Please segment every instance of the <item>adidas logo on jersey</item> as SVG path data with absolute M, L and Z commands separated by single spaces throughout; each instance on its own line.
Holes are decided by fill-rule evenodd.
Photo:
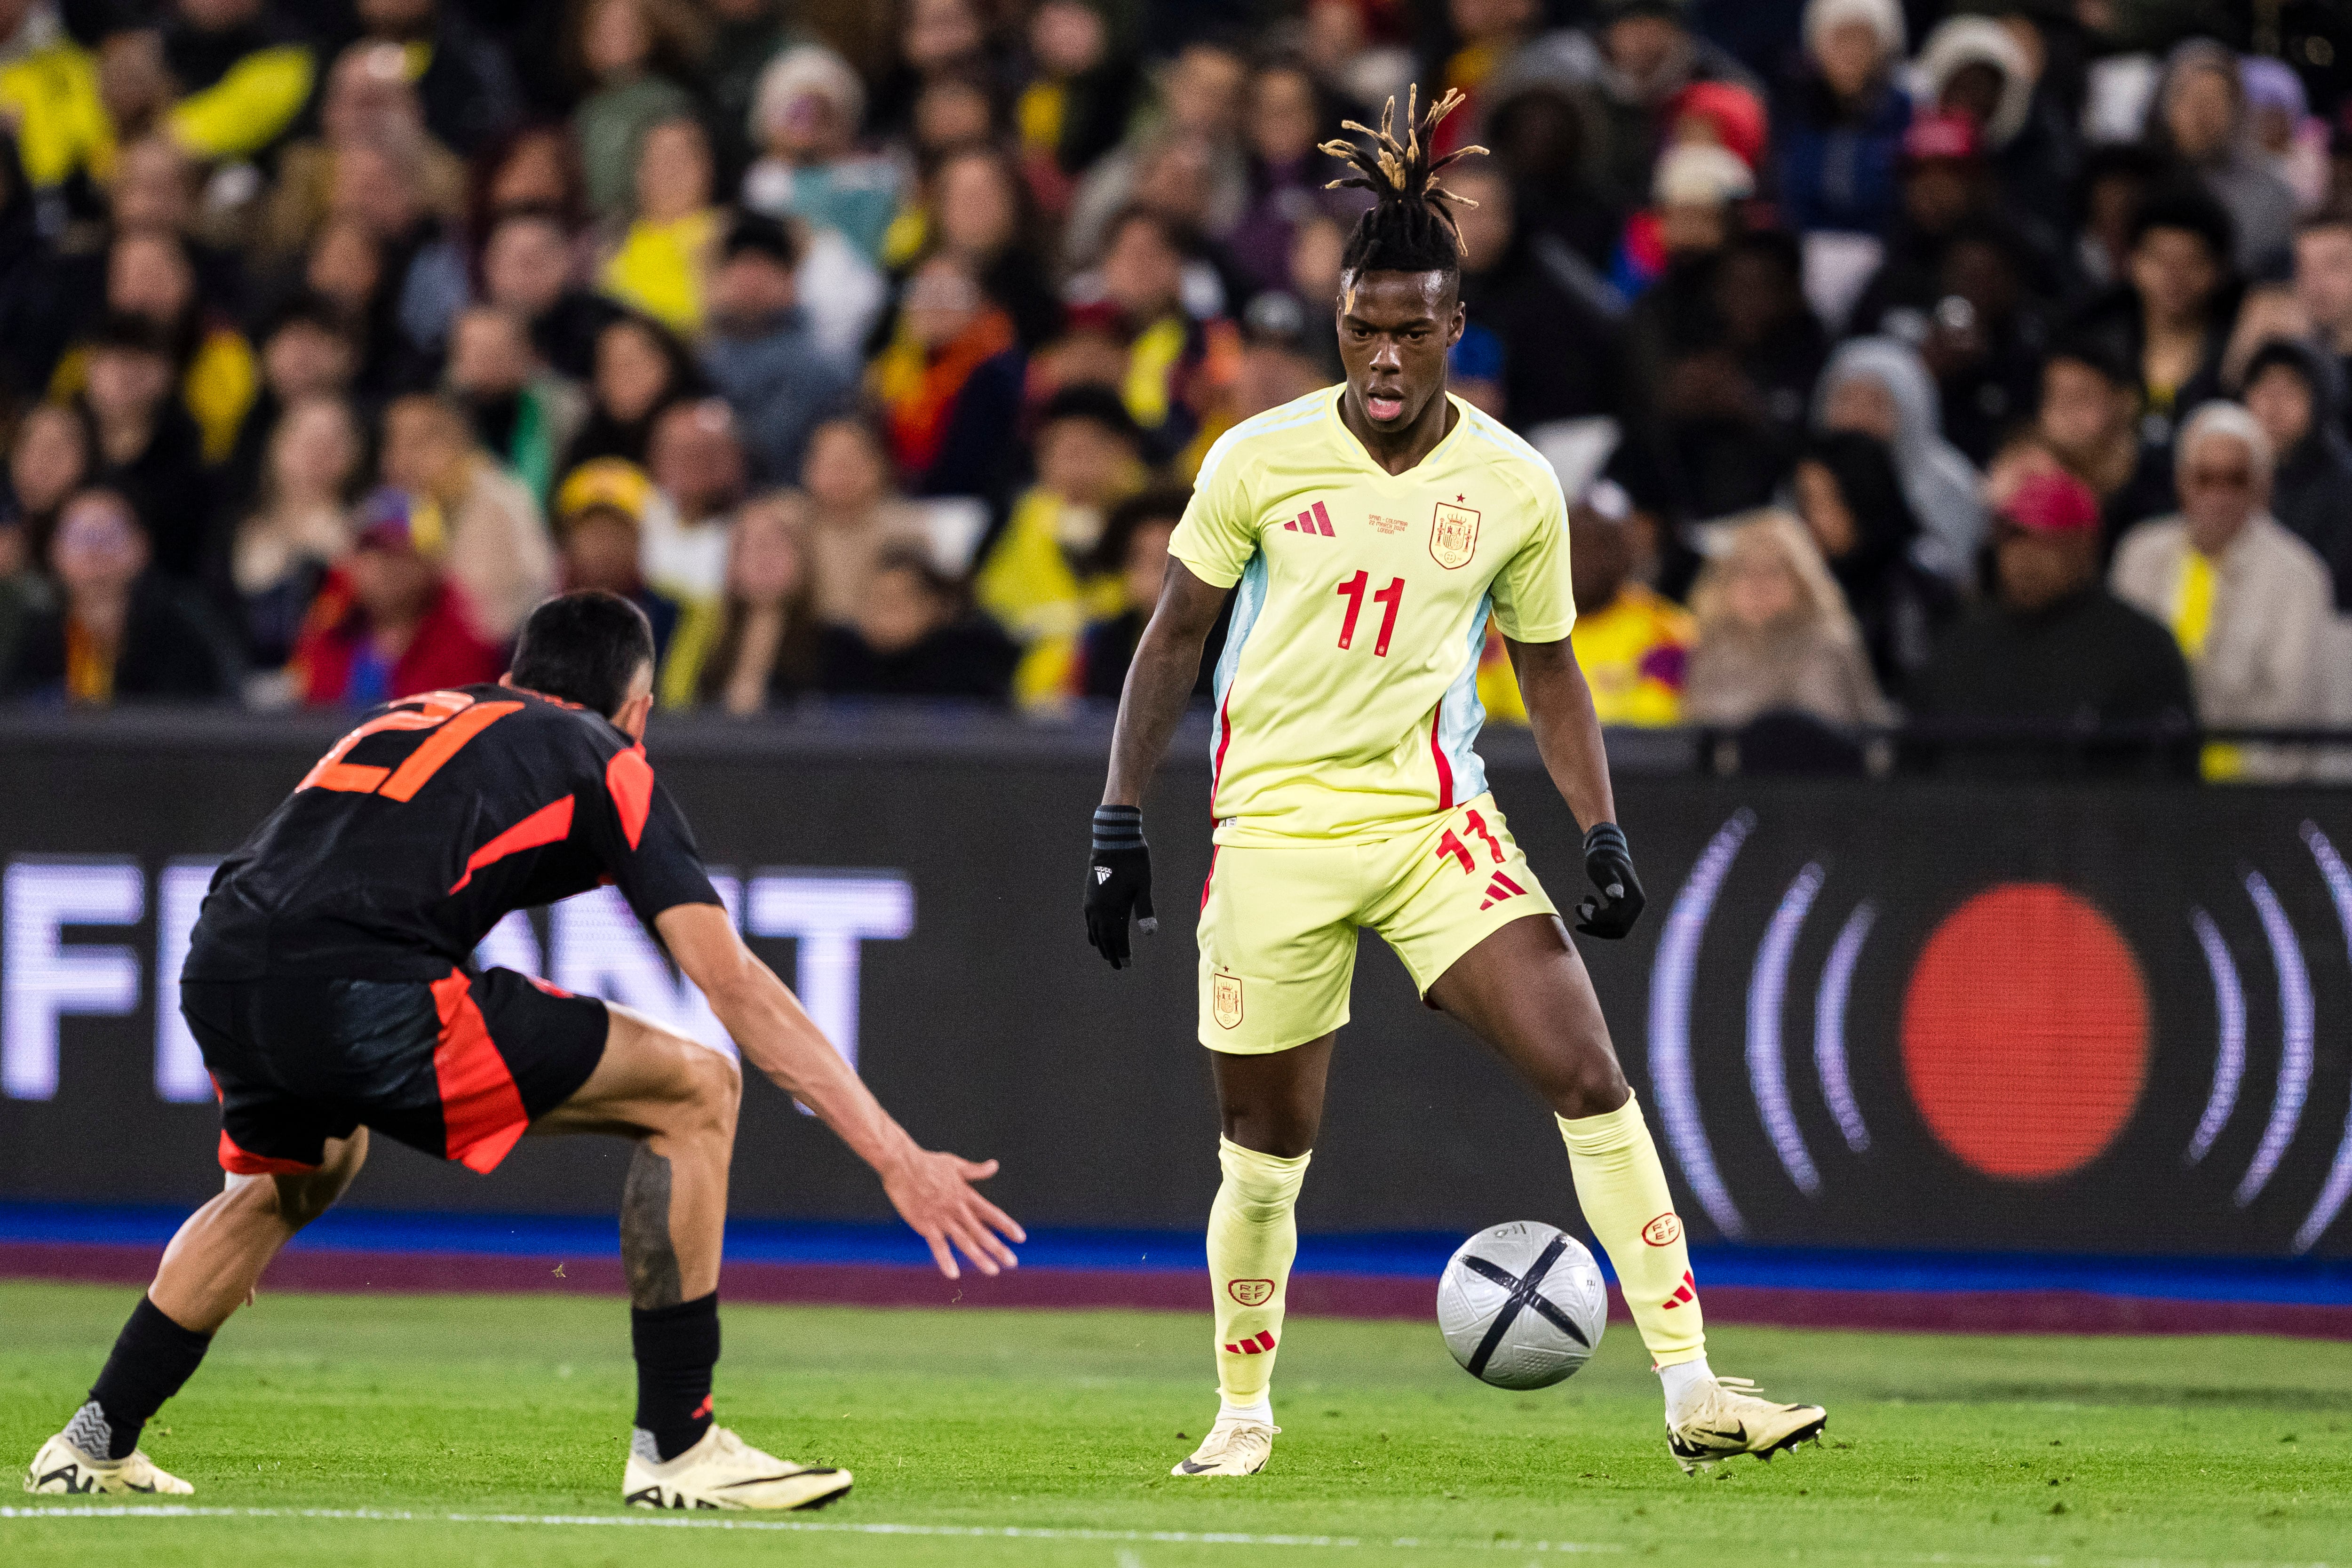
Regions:
M 1325 537 L 1335 537 L 1335 531 L 1322 502 L 1317 500 L 1309 509 L 1282 525 L 1284 530 Z
M 1525 889 L 1498 869 L 1493 873 L 1485 890 L 1486 896 L 1480 906 L 1481 910 L 1490 908 L 1496 903 L 1525 893 Z

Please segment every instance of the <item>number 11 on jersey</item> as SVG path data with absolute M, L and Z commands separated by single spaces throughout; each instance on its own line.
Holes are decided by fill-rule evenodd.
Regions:
M 1335 592 L 1349 600 L 1338 642 L 1339 649 L 1349 649 L 1370 582 L 1367 571 L 1360 570 L 1338 585 Z M 1374 649 L 1375 657 L 1386 657 L 1401 607 L 1405 580 L 1397 576 L 1385 587 L 1370 595 L 1373 601 L 1384 606 L 1381 624 Z

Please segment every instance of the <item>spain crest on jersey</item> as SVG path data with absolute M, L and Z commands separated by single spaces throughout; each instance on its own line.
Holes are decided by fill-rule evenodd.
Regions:
M 1213 1016 L 1221 1027 L 1231 1029 L 1238 1026 L 1244 1016 L 1243 986 L 1241 977 L 1226 974 L 1216 974 L 1212 977 L 1212 1009 Z
M 1433 559 L 1444 569 L 1455 570 L 1468 563 L 1475 554 L 1481 514 L 1464 506 L 1440 501 L 1435 507 L 1429 550 Z

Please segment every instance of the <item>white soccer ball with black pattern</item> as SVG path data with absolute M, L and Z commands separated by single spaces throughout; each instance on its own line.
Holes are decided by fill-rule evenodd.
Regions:
M 1471 1237 L 1450 1259 L 1441 1278 L 1437 1304 L 1440 1327 L 1454 1360 L 1472 1374 L 1497 1387 L 1524 1391 L 1555 1384 L 1574 1373 L 1590 1359 L 1600 1342 L 1607 1315 L 1607 1290 L 1594 1257 L 1580 1243 L 1547 1223 L 1526 1221 L 1496 1226 Z

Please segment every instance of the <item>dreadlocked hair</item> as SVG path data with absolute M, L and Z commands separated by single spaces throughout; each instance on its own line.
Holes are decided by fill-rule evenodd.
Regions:
M 1438 125 L 1465 100 L 1462 92 L 1449 89 L 1423 116 L 1418 110 L 1417 88 L 1411 88 L 1401 141 L 1397 132 L 1394 97 L 1387 100 L 1378 131 L 1349 120 L 1341 128 L 1360 133 L 1364 141 L 1333 140 L 1320 144 L 1319 151 L 1349 163 L 1356 174 L 1329 182 L 1327 188 L 1354 187 L 1372 191 L 1377 204 L 1358 220 L 1342 250 L 1342 271 L 1356 273 L 1376 270 L 1457 272 L 1465 245 L 1448 205 L 1474 207 L 1476 202 L 1439 185 L 1438 173 L 1460 159 L 1488 152 L 1484 146 L 1467 146 L 1433 161 L 1430 142 Z

